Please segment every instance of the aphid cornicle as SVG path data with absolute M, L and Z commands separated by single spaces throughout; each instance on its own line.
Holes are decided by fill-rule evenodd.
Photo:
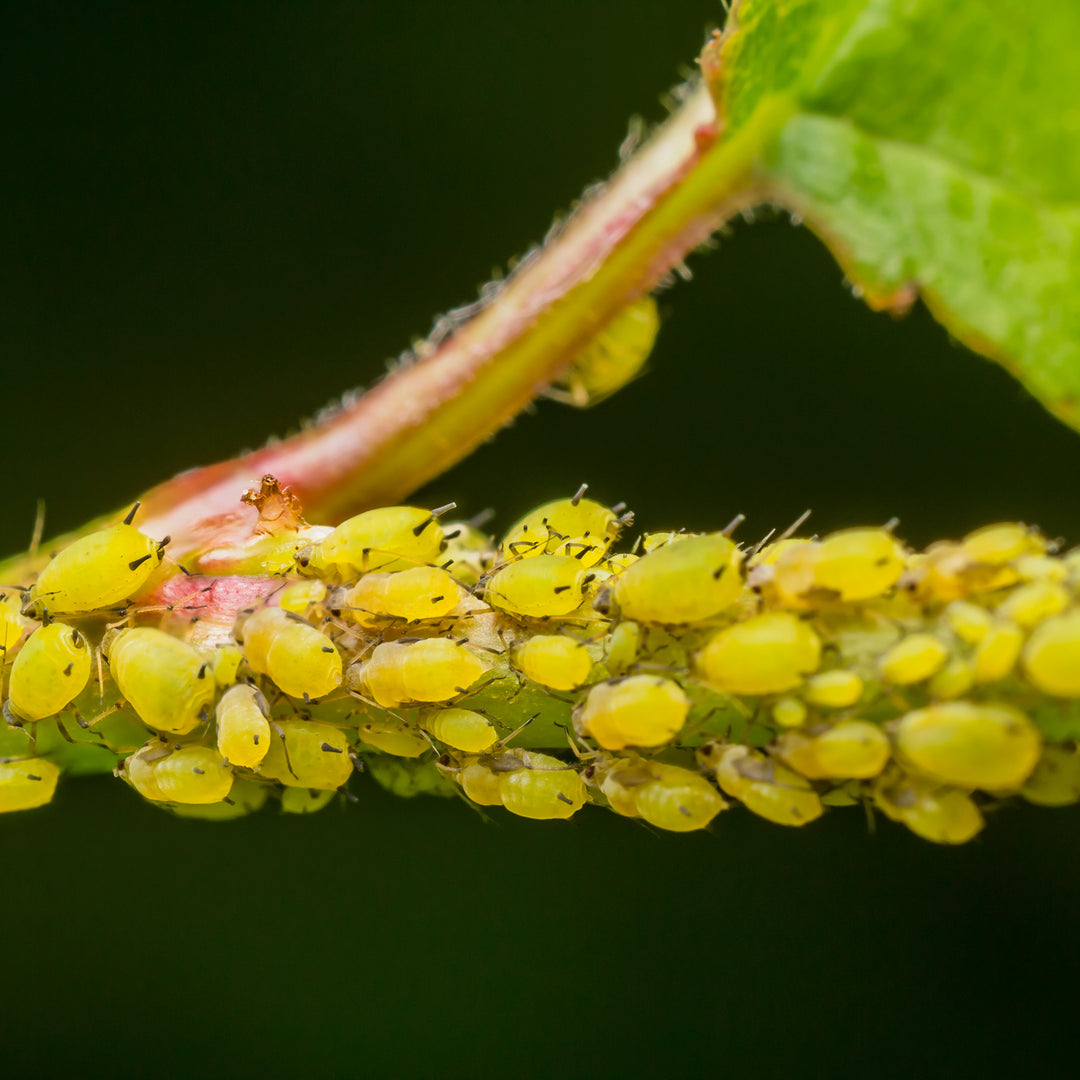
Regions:
M 542 554 L 509 563 L 495 571 L 485 586 L 484 599 L 492 608 L 513 615 L 530 618 L 543 618 L 569 615 L 582 604 L 585 573 L 580 560 L 566 555 Z
M 186 734 L 208 718 L 216 687 L 211 667 L 193 647 L 165 632 L 154 628 L 121 629 L 103 641 L 103 647 L 112 676 L 121 694 L 146 725 L 157 730 L 177 734 Z
M 573 498 L 553 501 L 540 506 L 519 520 L 510 528 L 500 544 L 500 553 L 503 561 L 543 555 L 563 555 L 576 559 L 581 566 L 592 567 L 603 559 L 622 528 L 621 520 L 611 509 L 579 495 Z
M 16 656 L 11 670 L 9 686 L 10 704 L 16 715 L 30 721 L 42 720 L 61 711 L 87 686 L 91 672 L 91 651 L 83 635 L 76 629 L 61 623 L 51 623 L 34 630 Z
M 367 511 L 343 522 L 321 541 L 301 549 L 297 554 L 297 562 L 302 571 L 332 582 L 344 582 L 369 572 L 398 570 L 438 562 L 443 548 L 443 532 L 438 520 L 439 515 L 453 508 L 453 503 L 432 511 L 407 506 L 385 507 Z
M 36 583 L 31 587 L 26 604 L 27 613 L 81 613 L 112 607 L 132 597 L 144 586 L 161 562 L 168 539 L 155 541 L 130 524 L 137 505 L 124 522 L 89 534 L 74 541 L 55 556 L 42 571 Z
M 371 698 L 379 705 L 388 708 L 415 702 L 432 703 L 452 700 L 469 690 L 487 670 L 487 666 L 467 647 L 443 638 L 431 638 L 412 642 L 389 642 L 378 645 L 367 659 L 353 665 L 347 673 L 346 684 L 349 689 Z
M 742 591 L 741 554 L 733 542 L 723 533 L 709 533 L 668 544 L 647 554 L 627 568 L 615 582 L 613 597 L 622 617 L 634 621 L 676 625 L 701 621 L 724 611 L 737 601 Z
M 266 755 L 271 738 L 270 726 L 267 717 L 269 710 L 265 699 L 259 690 L 249 685 L 241 684 L 234 686 L 223 694 L 216 708 L 217 738 L 218 748 L 224 758 L 233 765 L 245 768 L 256 768 Z

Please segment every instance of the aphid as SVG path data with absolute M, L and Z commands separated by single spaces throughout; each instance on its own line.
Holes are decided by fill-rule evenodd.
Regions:
M 214 649 L 212 662 L 214 679 L 217 686 L 222 688 L 231 686 L 236 682 L 239 668 L 244 659 L 243 651 L 239 646 L 232 644 L 223 644 Z
M 34 625 L 20 614 L 20 598 L 15 594 L 6 594 L 0 593 L 0 665 L 4 662 L 20 640 L 25 630 Z
M 580 560 L 564 555 L 543 554 L 509 563 L 496 571 L 485 586 L 484 599 L 493 608 L 517 616 L 535 618 L 567 616 L 582 604 L 585 573 Z
M 298 565 L 308 573 L 329 581 L 344 582 L 369 572 L 398 570 L 438 562 L 443 546 L 443 532 L 438 520 L 439 515 L 453 509 L 454 503 L 433 511 L 405 506 L 377 508 L 348 519 L 322 540 L 301 549 L 296 556 Z
M 996 609 L 996 614 L 1001 618 L 1007 619 L 1025 629 L 1029 630 L 1044 619 L 1060 614 L 1069 605 L 1069 592 L 1058 583 L 1050 581 L 1035 581 L 1017 587 Z
M 1040 756 L 1043 742 L 1039 731 L 1023 713 L 1005 704 L 988 705 L 957 701 L 930 706 L 910 712 L 896 722 L 895 735 L 898 754 L 922 774 L 937 781 L 965 788 L 979 788 L 992 791 L 1007 790 L 1020 786 L 1032 772 Z
M 299 615 L 304 616 L 312 606 L 321 603 L 325 598 L 327 590 L 326 584 L 317 578 L 298 581 L 294 581 L 285 586 L 277 595 L 278 604 L 282 609 Z
M 984 825 L 984 820 L 977 806 L 965 792 L 906 774 L 897 769 L 890 769 L 875 783 L 873 791 L 874 805 L 890 818 L 905 825 L 918 836 L 935 843 L 950 844 L 965 843 L 979 833 Z
M 339 789 L 351 776 L 353 769 L 347 737 L 337 727 L 318 721 L 284 720 L 274 724 L 274 731 L 267 754 L 259 768 L 259 774 L 274 779 L 289 787 L 328 789 Z
M 698 656 L 698 662 L 705 679 L 711 684 L 729 693 L 753 695 L 779 693 L 798 687 L 807 675 L 815 671 L 820 661 L 821 641 L 808 624 L 789 612 L 767 612 L 726 627 L 713 637 Z
M 91 672 L 91 652 L 85 639 L 79 631 L 59 622 L 36 628 L 16 656 L 11 670 L 9 686 L 10 704 L 16 715 L 29 721 L 38 721 L 60 712 L 87 686 Z
M 867 779 L 879 775 L 889 760 L 891 751 L 888 738 L 878 725 L 858 720 L 838 721 L 826 730 L 815 732 L 789 732 L 781 735 L 776 744 L 776 751 L 790 766 L 809 779 Z
M 252 686 L 239 684 L 226 691 L 218 703 L 216 708 L 217 742 L 220 753 L 232 765 L 247 768 L 256 768 L 266 755 L 270 742 L 271 734 L 268 718 L 269 710 L 265 699 L 259 690 Z
M 270 793 L 270 785 L 236 777 L 226 798 L 219 802 L 200 804 L 188 804 L 178 803 L 169 808 L 175 816 L 184 818 L 215 821 L 233 820 L 258 811 L 265 805 Z
M 943 667 L 949 655 L 948 647 L 931 633 L 911 633 L 882 653 L 878 661 L 878 669 L 883 679 L 895 685 L 910 685 L 928 679 Z
M 699 759 L 705 767 L 714 768 L 720 788 L 727 794 L 739 800 L 752 812 L 775 823 L 790 826 L 802 826 L 820 817 L 823 812 L 821 800 L 806 778 L 757 751 L 742 745 L 725 746 L 715 743 L 706 743 L 699 752 Z
M 547 554 L 573 557 L 581 566 L 592 567 L 601 561 L 621 531 L 623 521 L 611 509 L 583 497 L 584 486 L 575 497 L 546 503 L 524 516 L 510 528 L 500 544 L 500 555 L 504 561 Z
M 124 522 L 92 533 L 74 541 L 55 556 L 46 566 L 30 590 L 26 605 L 27 613 L 40 614 L 44 612 L 82 613 L 107 608 L 123 602 L 138 592 L 161 563 L 168 538 L 159 542 L 147 537 L 131 524 L 137 504 Z
M 486 665 L 468 648 L 444 638 L 432 638 L 413 642 L 388 642 L 376 646 L 368 659 L 350 667 L 346 681 L 348 687 L 372 698 L 378 705 L 389 708 L 412 702 L 443 702 L 458 697 L 472 687 L 487 670 Z
M 241 624 L 240 631 L 245 658 L 254 672 L 267 675 L 286 695 L 307 700 L 322 698 L 341 685 L 343 669 L 341 656 L 330 638 L 294 614 L 275 607 L 257 609 Z
M 784 697 L 777 701 L 771 709 L 773 719 L 778 726 L 787 728 L 800 726 L 806 721 L 808 713 L 806 704 L 797 698 L 791 697 Z
M 569 691 L 577 689 L 588 680 L 592 667 L 592 659 L 585 645 L 572 638 L 559 635 L 535 635 L 517 649 L 515 656 L 517 666 L 526 677 L 539 684 L 554 690 Z
M 943 620 L 956 635 L 967 644 L 976 645 L 981 641 L 990 627 L 993 617 L 987 609 L 971 602 L 962 600 L 954 600 L 947 605 L 942 614 Z
M 577 771 L 556 758 L 532 751 L 518 751 L 522 765 L 516 769 L 502 773 L 499 780 L 499 790 L 503 806 L 514 815 L 540 820 L 569 818 L 589 800 L 584 783 Z
M 490 571 L 495 559 L 494 541 L 471 523 L 454 522 L 443 525 L 444 549 L 439 564 L 451 573 L 456 581 L 470 587 L 478 584 L 482 577 Z
M 927 682 L 927 689 L 932 698 L 940 700 L 951 700 L 961 697 L 971 689 L 975 682 L 971 663 L 960 657 L 953 657 Z
M 669 742 L 683 728 L 690 706 L 689 699 L 678 684 L 666 678 L 649 675 L 635 675 L 597 684 L 591 688 L 585 701 L 574 713 L 574 727 L 579 735 L 595 739 L 598 744 L 608 750 L 619 750 L 630 746 L 653 747 Z
M 502 806 L 501 775 L 485 764 L 485 757 L 464 759 L 455 766 L 450 758 L 441 758 L 439 762 L 440 769 L 458 783 L 469 800 L 480 806 Z
M 1020 789 L 1021 796 L 1031 803 L 1043 806 L 1061 806 L 1070 805 L 1080 801 L 1080 756 L 1075 747 L 1047 746 L 1034 770 Z
M 814 581 L 817 586 L 835 593 L 844 602 L 864 600 L 880 595 L 897 583 L 904 568 L 904 550 L 889 531 L 882 529 L 850 529 L 832 534 L 819 543 L 812 566 Z
M 10 759 L 0 758 L 0 813 L 4 812 L 31 809 L 47 804 L 53 798 L 61 770 L 50 761 L 42 758 L 26 757 Z
M 155 738 L 129 755 L 117 769 L 117 774 L 130 784 L 140 795 L 149 800 L 161 802 L 166 800 L 156 781 L 156 764 L 170 754 L 173 748 L 161 739 Z
M 112 676 L 121 694 L 145 724 L 156 730 L 185 735 L 207 718 L 216 690 L 215 681 L 210 667 L 193 647 L 165 632 L 154 628 L 121 629 L 103 643 Z
M 748 583 L 770 603 L 778 603 L 797 610 L 807 610 L 811 605 L 809 600 L 803 598 L 815 588 L 814 566 L 821 548 L 818 542 L 802 538 L 786 538 L 765 546 L 749 560 Z
M 990 566 L 1002 566 L 1024 555 L 1033 554 L 1043 554 L 1046 550 L 1046 541 L 1034 530 L 1020 523 L 1001 523 L 983 527 L 967 535 L 960 545 L 966 554 L 975 561 Z
M 989 683 L 1003 679 L 1011 672 L 1019 658 L 1024 638 L 1021 628 L 1015 623 L 1002 619 L 996 619 L 974 650 L 971 664 L 974 683 Z
M 429 743 L 423 736 L 400 721 L 388 718 L 384 720 L 374 720 L 361 724 L 358 730 L 358 736 L 363 743 L 385 753 L 396 757 L 413 758 L 421 756 L 431 748 Z
M 1028 680 L 1039 690 L 1050 695 L 1069 698 L 1080 697 L 1080 611 L 1069 611 L 1046 620 L 1034 628 L 1023 650 L 1023 667 Z
M 465 590 L 446 570 L 431 566 L 422 566 L 391 573 L 368 573 L 341 596 L 341 609 L 348 618 L 365 626 L 378 626 L 388 618 L 405 620 L 410 622 L 444 617 L 450 614 L 466 594 Z
M 624 571 L 615 582 L 613 597 L 623 618 L 644 622 L 667 624 L 681 624 L 701 621 L 724 611 L 738 600 L 742 591 L 741 554 L 732 541 L 722 533 L 711 533 L 689 538 L 657 549 L 644 556 Z
M 864 689 L 863 681 L 856 673 L 842 669 L 835 669 L 815 674 L 806 680 L 803 692 L 806 702 L 817 706 L 828 708 L 844 708 L 854 705 L 861 697 Z
M 187 804 L 207 804 L 218 803 L 228 797 L 233 784 L 233 774 L 219 752 L 211 747 L 191 745 L 179 747 L 153 764 L 153 777 L 163 801 Z
M 560 390 L 548 393 L 552 396 L 581 408 L 591 407 L 626 385 L 637 375 L 652 350 L 659 328 L 659 316 L 656 301 L 648 294 L 627 305 L 618 312 L 574 358 L 569 367 L 553 384 Z
M 612 675 L 620 675 L 632 666 L 637 659 L 642 637 L 642 629 L 638 623 L 627 620 L 618 623 L 611 631 L 605 643 L 605 664 Z
M 480 713 L 469 709 L 451 707 L 425 710 L 420 714 L 419 725 L 439 742 L 465 753 L 481 753 L 491 748 L 499 739 L 492 721 Z
M 687 769 L 658 762 L 650 762 L 649 766 L 650 780 L 634 788 L 634 807 L 639 817 L 658 828 L 678 832 L 694 831 L 705 828 L 728 804 L 708 781 L 698 773 Z
M 281 810 L 286 813 L 301 814 L 314 813 L 328 805 L 336 795 L 336 791 L 329 789 L 308 789 L 297 787 L 287 787 L 280 793 Z

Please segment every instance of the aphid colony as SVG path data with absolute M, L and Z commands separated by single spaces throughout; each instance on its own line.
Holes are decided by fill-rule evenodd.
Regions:
M 616 552 L 632 516 L 587 499 L 582 491 L 527 513 L 495 545 L 472 525 L 443 521 L 450 508 L 387 507 L 357 515 L 332 530 L 303 529 L 275 539 L 259 597 L 210 633 L 196 605 L 161 604 L 167 585 L 189 572 L 168 559 L 167 543 L 144 536 L 129 518 L 68 545 L 28 585 L 4 586 L 0 606 L 4 733 L 0 735 L 0 811 L 48 803 L 61 772 L 114 771 L 147 800 L 185 816 L 231 819 L 274 799 L 289 813 L 320 810 L 362 770 L 392 792 L 451 795 L 533 819 L 569 818 L 589 801 L 666 831 L 702 830 L 733 803 L 780 825 L 806 826 L 832 806 L 863 804 L 935 843 L 962 843 L 981 831 L 985 812 L 1012 794 L 1044 806 L 1080 802 L 1080 550 L 1060 555 L 1035 529 L 1004 523 L 914 553 L 886 528 L 851 529 L 813 540 L 788 535 L 743 548 L 725 532 L 647 534 Z

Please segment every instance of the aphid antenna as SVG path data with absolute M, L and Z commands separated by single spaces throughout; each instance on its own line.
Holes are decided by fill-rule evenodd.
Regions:
M 775 534 L 776 531 L 774 527 L 762 538 L 748 550 L 747 555 L 748 560 L 755 557 L 759 552 L 769 541 L 771 537 Z
M 721 531 L 722 535 L 731 536 L 734 532 L 746 519 L 746 515 L 742 513 L 738 513 Z
M 508 735 L 496 743 L 492 750 L 505 748 L 508 743 L 515 738 L 531 724 L 540 714 L 538 711 L 528 718 Z
M 900 523 L 900 518 L 896 516 L 893 516 L 885 522 L 882 528 L 885 532 L 893 533 Z
M 570 501 L 572 506 L 577 506 L 585 495 L 588 489 L 588 484 L 583 482 L 577 491 Z
M 777 537 L 775 542 L 779 542 L 791 538 L 808 519 L 812 513 L 811 509 L 807 509 L 790 525 Z
M 300 780 L 292 766 L 288 751 L 285 733 L 282 727 L 274 721 L 270 721 L 271 730 L 280 738 L 283 752 L 289 772 L 297 779 Z
M 636 555 L 637 552 L 642 543 L 643 539 L 643 534 L 639 534 L 635 540 L 629 554 Z
M 44 498 L 38 498 L 36 506 L 35 520 L 28 553 L 32 559 L 37 553 L 43 536 L 45 521 L 46 506 Z
M 620 514 L 616 519 L 615 524 L 622 528 L 628 527 L 634 523 L 635 515 L 633 511 L 628 510 Z M 620 506 L 625 506 L 625 504 L 620 504 Z
M 123 520 L 123 524 L 131 526 L 137 513 L 141 506 L 141 501 L 136 501 L 131 508 Z

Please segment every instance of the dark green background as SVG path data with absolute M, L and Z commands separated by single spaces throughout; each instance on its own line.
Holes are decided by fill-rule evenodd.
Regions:
M 65 1075 L 878 1076 L 1062 1075 L 1075 1058 L 1079 812 L 1004 807 L 980 839 L 960 850 L 937 849 L 885 822 L 873 837 L 859 812 L 835 813 L 801 833 L 730 812 L 706 836 L 660 836 L 595 810 L 566 825 L 479 819 L 458 803 L 395 800 L 359 781 L 360 804 L 305 820 L 266 815 L 224 826 L 178 821 L 143 804 L 118 782 L 69 782 L 49 809 L 0 821 L 4 910 L 0 1066 L 5 1075 Z M 1 552 L 26 547 L 40 495 L 54 533 L 126 502 L 152 482 L 287 431 L 342 389 L 372 379 L 442 309 L 469 300 L 494 267 L 542 236 L 554 211 L 611 168 L 630 113 L 660 119 L 659 92 L 676 80 L 722 12 L 713 0 L 487 3 L 7 5 L 0 34 L 5 109 L 0 199 Z M 544 404 L 421 495 L 431 504 L 455 497 L 468 514 L 494 504 L 502 522 L 587 480 L 602 499 L 629 501 L 644 527 L 717 527 L 742 510 L 751 538 L 813 506 L 817 530 L 901 517 L 901 533 L 917 545 L 997 519 L 1024 519 L 1076 540 L 1080 443 L 996 368 L 952 345 L 921 308 L 897 324 L 852 300 L 829 258 L 810 234 L 780 220 L 735 228 L 713 256 L 691 260 L 697 280 L 663 296 L 666 320 L 648 377 L 587 414 Z

